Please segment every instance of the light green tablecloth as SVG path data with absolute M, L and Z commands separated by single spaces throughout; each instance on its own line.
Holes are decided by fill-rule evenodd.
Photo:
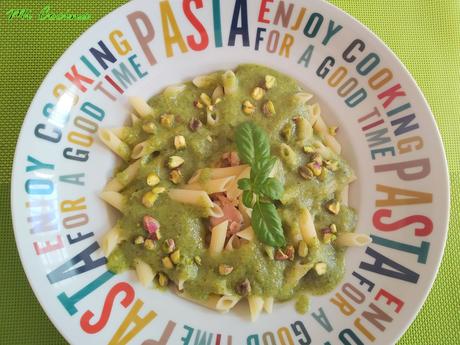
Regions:
M 48 319 L 36 300 L 23 272 L 15 246 L 9 204 L 11 167 L 16 141 L 23 118 L 35 93 L 41 82 L 54 63 L 71 43 L 88 27 L 104 15 L 125 2 L 121 0 L 91 1 L 73 0 L 63 1 L 53 0 L 41 1 L 1 0 L 0 5 L 0 71 L 1 89 L 0 94 L 2 155 L 0 169 L 0 230 L 0 344 L 12 345 L 41 344 L 61 344 L 65 342 Z M 460 167 L 460 117 L 460 0 L 334 0 L 330 2 L 340 7 L 365 24 L 381 38 L 399 57 L 408 68 L 420 86 L 430 104 L 441 132 L 448 156 L 452 189 L 450 229 L 445 255 L 435 284 L 421 312 L 398 344 L 403 345 L 415 345 L 460 344 L 460 291 L 459 276 L 460 224 L 459 220 L 460 204 L 460 187 L 459 183 Z M 56 11 L 85 12 L 92 14 L 91 21 L 58 22 L 32 20 L 6 21 L 5 12 L 12 8 L 29 8 L 36 13 L 47 3 Z

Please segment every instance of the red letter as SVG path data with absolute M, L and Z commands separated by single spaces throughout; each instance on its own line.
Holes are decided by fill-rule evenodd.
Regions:
M 92 334 L 97 333 L 104 328 L 107 323 L 109 319 L 112 308 L 116 297 L 120 292 L 124 292 L 126 294 L 120 302 L 123 307 L 127 308 L 131 303 L 134 300 L 135 294 L 134 290 L 131 285 L 125 282 L 121 282 L 112 287 L 106 297 L 101 315 L 99 320 L 93 324 L 89 323 L 95 314 L 88 310 L 82 315 L 80 321 L 80 325 L 82 329 L 87 333 Z
M 380 289 L 378 293 L 376 294 L 375 299 L 377 302 L 381 296 L 385 297 L 387 299 L 386 304 L 388 305 L 395 304 L 397 305 L 395 309 L 396 313 L 399 313 L 402 308 L 404 304 L 404 302 L 398 298 L 394 296 L 385 290 L 384 289 Z
M 419 227 L 415 228 L 415 236 L 427 236 L 432 232 L 433 228 L 433 224 L 431 220 L 427 217 L 422 215 L 415 215 L 409 216 L 399 220 L 392 223 L 386 224 L 382 222 L 382 218 L 386 217 L 387 218 L 391 217 L 392 213 L 392 209 L 379 209 L 374 213 L 373 218 L 373 224 L 378 230 L 387 232 L 401 229 L 403 227 L 416 223 L 422 223 L 424 227 Z
M 190 6 L 192 2 L 196 2 L 196 8 L 199 9 L 203 7 L 202 0 L 184 0 L 183 5 L 183 9 L 184 13 L 192 25 L 198 32 L 201 38 L 201 40 L 198 44 L 193 35 L 188 35 L 186 38 L 189 46 L 192 50 L 199 51 L 204 50 L 208 46 L 209 40 L 208 35 L 205 28 L 195 15 L 192 12 Z
M 94 80 L 90 78 L 83 75 L 79 74 L 75 65 L 72 65 L 71 70 L 72 73 L 69 72 L 65 73 L 65 77 L 81 90 L 81 91 L 86 93 L 87 89 L 82 83 L 82 81 L 87 82 L 85 83 L 91 84 L 95 81 Z
M 265 23 L 269 24 L 271 20 L 265 19 L 265 13 L 271 12 L 269 8 L 267 8 L 267 3 L 275 1 L 273 0 L 262 0 L 258 18 L 258 21 L 261 23 Z

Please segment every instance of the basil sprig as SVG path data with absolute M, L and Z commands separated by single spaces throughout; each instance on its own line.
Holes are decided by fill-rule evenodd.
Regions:
M 270 155 L 270 146 L 268 138 L 266 134 L 262 129 L 251 122 L 247 122 L 240 125 L 236 130 L 235 139 L 239 158 L 245 163 L 251 166 L 250 178 L 246 178 L 238 180 L 238 187 L 243 190 L 242 201 L 245 206 L 253 209 L 252 216 L 252 227 L 259 240 L 264 243 L 274 247 L 280 247 L 286 244 L 281 221 L 273 201 L 281 199 L 284 189 L 283 185 L 275 178 L 269 176 L 276 162 L 276 158 Z

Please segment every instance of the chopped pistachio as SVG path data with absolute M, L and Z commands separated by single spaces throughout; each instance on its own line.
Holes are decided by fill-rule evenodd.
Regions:
M 213 105 L 212 104 L 212 100 L 207 94 L 203 93 L 200 94 L 200 99 L 203 104 L 207 106 Z
M 303 149 L 304 152 L 307 153 L 314 153 L 315 151 L 315 149 L 311 146 L 304 146 Z
M 167 165 L 168 165 L 168 168 L 173 169 L 180 167 L 184 162 L 184 160 L 182 157 L 178 156 L 172 156 L 170 157 L 169 157 Z
M 174 145 L 176 149 L 176 150 L 180 150 L 186 148 L 186 142 L 185 137 L 181 135 L 178 135 L 174 137 Z
M 157 185 L 160 181 L 160 179 L 157 174 L 153 173 L 149 173 L 147 177 L 147 185 L 152 187 Z
M 193 103 L 196 108 L 200 109 L 204 108 L 204 106 L 201 102 L 197 101 L 193 101 L 195 102 Z
M 251 97 L 255 100 L 260 100 L 264 97 L 265 91 L 265 90 L 260 87 L 255 87 L 251 93 Z
M 285 254 L 281 249 L 277 249 L 275 253 L 275 257 L 274 255 L 275 260 L 283 261 L 288 259 L 289 258 L 288 255 Z
M 207 139 L 208 142 L 212 142 L 213 140 L 211 136 L 209 134 L 206 139 Z
M 139 245 L 144 243 L 145 239 L 143 236 L 140 235 L 138 236 L 134 239 L 134 244 Z
M 321 165 L 322 165 L 323 161 L 322 156 L 317 152 L 316 152 L 312 154 L 311 159 L 312 162 L 315 162 Z
M 285 139 L 283 140 L 288 141 L 290 140 L 292 136 L 294 131 L 294 127 L 292 123 L 289 122 L 285 124 L 281 130 L 281 136 Z
M 307 164 L 307 166 L 312 172 L 314 176 L 320 176 L 322 171 L 322 165 L 316 162 L 311 162 Z
M 170 114 L 164 114 L 160 116 L 160 122 L 163 127 L 170 128 L 173 126 L 174 122 L 174 115 Z
M 331 229 L 331 232 L 335 234 L 336 232 L 337 234 L 337 228 L 336 224 L 331 224 L 329 228 Z
M 325 206 L 328 211 L 333 214 L 336 215 L 339 213 L 340 209 L 340 202 L 336 200 L 333 199 L 328 201 Z
M 216 98 L 214 102 L 214 106 L 215 105 L 219 104 L 222 100 L 222 98 Z
M 143 131 L 147 133 L 151 134 L 155 133 L 156 129 L 156 126 L 154 122 L 153 121 L 149 121 L 145 123 L 142 126 Z
M 180 249 L 175 250 L 172 254 L 171 252 L 170 257 L 171 261 L 175 264 L 178 264 L 180 261 L 181 256 L 180 251 Z
M 168 254 L 172 253 L 175 249 L 175 241 L 172 239 L 166 239 L 163 243 L 162 248 L 165 253 Z
M 224 91 L 223 87 L 219 85 L 214 90 L 212 94 L 212 99 L 214 100 L 214 104 L 218 104 L 220 102 L 216 101 L 219 99 L 220 101 L 221 99 L 224 95 Z
M 288 259 L 292 261 L 294 258 L 295 250 L 293 246 L 292 245 L 288 245 L 285 249 L 285 255 L 286 255 Z
M 163 258 L 162 261 L 163 266 L 168 269 L 172 269 L 174 266 L 172 261 L 171 260 L 169 256 L 167 256 Z
M 330 127 L 329 126 L 328 131 L 330 135 L 335 136 L 337 133 L 338 127 L 336 126 L 331 126 L 333 127 Z
M 178 169 L 174 169 L 170 171 L 169 176 L 170 181 L 175 184 L 179 184 L 182 180 L 182 174 L 180 170 Z
M 158 197 L 159 196 L 151 191 L 150 191 L 146 193 L 145 193 L 142 198 L 142 202 L 145 207 L 150 208 L 153 206 Z
M 155 248 L 155 244 L 153 240 L 151 239 L 146 239 L 143 244 L 144 244 L 144 247 L 148 250 L 153 250 Z
M 265 248 L 264 249 L 268 257 L 272 260 L 274 259 L 274 247 L 272 247 L 267 245 L 263 247 Z
M 233 270 L 234 269 L 233 266 L 232 266 L 225 264 L 220 264 L 218 268 L 219 274 L 223 276 L 229 275 Z
M 316 263 L 314 267 L 315 270 L 318 275 L 322 275 L 326 273 L 327 269 L 327 264 L 323 262 L 318 262 L 320 263 Z
M 308 254 L 308 247 L 305 241 L 304 240 L 300 240 L 298 246 L 298 255 L 303 258 L 305 258 Z
M 189 128 L 192 132 L 196 132 L 198 129 L 202 127 L 202 125 L 201 121 L 197 118 L 194 117 L 190 120 L 189 124 Z
M 209 105 L 208 104 L 207 109 L 209 112 L 214 112 L 215 108 L 214 109 L 214 105 Z
M 249 100 L 245 100 L 243 103 L 242 109 L 245 114 L 250 115 L 254 113 L 256 109 L 256 108 Z
M 264 85 L 267 90 L 272 88 L 274 87 L 276 82 L 276 78 L 274 76 L 270 75 L 266 75 L 265 78 L 265 83 Z
M 168 278 L 164 273 L 160 272 L 158 275 L 158 282 L 161 287 L 164 287 L 168 285 L 169 280 Z
M 304 165 L 298 168 L 298 172 L 301 177 L 306 180 L 309 180 L 313 178 L 314 176 L 313 172 L 306 166 Z
M 336 239 L 336 235 L 332 234 L 334 233 L 328 232 L 330 233 L 325 233 L 323 236 L 323 243 L 328 244 L 330 243 Z
M 244 297 L 249 295 L 251 292 L 251 286 L 250 282 L 246 277 L 244 280 L 240 282 L 235 286 L 235 290 L 237 293 L 239 295 Z
M 322 182 L 324 182 L 326 179 L 329 173 L 329 170 L 323 168 L 320 175 L 319 174 L 318 179 Z
M 328 170 L 333 171 L 337 171 L 338 167 L 338 161 L 335 161 L 327 160 L 325 161 L 324 162 L 325 166 Z
M 273 102 L 269 100 L 270 101 L 265 102 L 262 108 L 263 113 L 268 117 L 272 116 L 276 114 L 276 111 Z
M 202 260 L 200 256 L 195 256 L 194 259 L 195 263 L 199 266 L 201 266 L 202 262 Z
M 164 187 L 156 187 L 152 189 L 152 192 L 158 195 L 161 194 L 166 191 L 166 188 Z

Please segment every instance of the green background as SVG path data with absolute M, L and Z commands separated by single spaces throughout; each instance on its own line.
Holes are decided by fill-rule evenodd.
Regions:
M 4 1 L 0 2 L 0 80 L 1 89 L 0 93 L 2 156 L 0 167 L 0 329 L 0 344 L 61 344 L 65 342 L 43 312 L 27 282 L 16 249 L 10 215 L 10 181 L 12 160 L 19 130 L 30 103 L 41 82 L 55 62 L 72 42 L 85 30 L 100 18 L 125 2 L 120 0 L 94 1 L 71 0 L 67 1 Z M 377 34 L 399 57 L 413 75 L 428 101 L 434 114 L 444 142 L 449 163 L 451 183 L 451 214 L 447 246 L 440 270 L 431 292 L 419 315 L 398 343 L 402 345 L 447 344 L 460 344 L 460 304 L 459 261 L 460 237 L 459 233 L 460 191 L 459 179 L 460 171 L 460 69 L 460 0 L 334 0 L 330 1 L 355 17 Z M 28 8 L 37 14 L 45 4 L 49 4 L 56 12 L 89 13 L 93 16 L 90 21 L 73 21 L 59 22 L 31 20 L 6 20 L 6 10 L 13 8 Z

